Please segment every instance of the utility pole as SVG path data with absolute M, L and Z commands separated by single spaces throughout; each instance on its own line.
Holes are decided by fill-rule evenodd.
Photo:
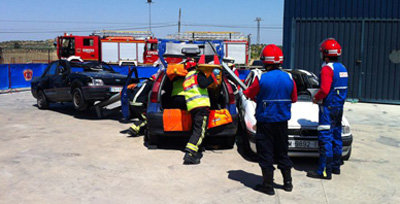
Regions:
M 260 42 L 260 21 L 261 21 L 263 20 L 259 17 L 258 16 L 255 20 L 257 23 L 257 43 L 259 46 Z
M 181 8 L 179 8 L 179 13 L 178 26 L 178 33 L 182 32 L 181 31 Z
M 149 6 L 149 30 L 151 33 L 151 3 L 153 3 L 152 0 L 147 0 L 147 2 Z

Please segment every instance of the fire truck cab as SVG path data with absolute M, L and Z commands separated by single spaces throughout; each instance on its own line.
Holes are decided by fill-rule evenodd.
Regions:
M 76 56 L 82 60 L 91 61 L 99 61 L 101 52 L 100 45 L 100 36 L 77 36 L 70 34 L 65 34 L 57 38 L 57 54 L 59 59 L 67 59 L 72 56 Z
M 158 60 L 158 40 L 153 38 L 152 38 L 145 40 L 145 46 L 143 54 L 143 63 L 146 64 L 152 64 Z

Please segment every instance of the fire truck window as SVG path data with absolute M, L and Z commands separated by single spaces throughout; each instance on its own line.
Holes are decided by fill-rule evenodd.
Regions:
M 69 39 L 62 39 L 62 46 L 63 48 L 67 48 L 69 44 Z
M 151 49 L 149 50 L 153 51 L 156 51 L 157 49 L 157 43 L 152 43 L 151 45 Z
M 94 40 L 93 39 L 89 39 L 87 38 L 83 40 L 83 46 L 93 46 Z

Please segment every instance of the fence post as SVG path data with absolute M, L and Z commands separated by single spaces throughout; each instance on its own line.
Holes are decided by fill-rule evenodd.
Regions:
M 10 64 L 8 64 L 8 73 L 9 85 L 8 89 L 11 89 L 11 71 Z

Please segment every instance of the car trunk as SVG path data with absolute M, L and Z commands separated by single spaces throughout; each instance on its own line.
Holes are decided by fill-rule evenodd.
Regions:
M 184 124 L 181 126 L 190 126 L 190 129 L 179 131 L 164 131 L 167 129 L 165 126 L 168 122 L 170 125 L 172 121 L 163 122 L 171 119 L 171 117 L 165 117 L 165 112 L 170 111 L 174 111 L 171 109 L 177 109 L 174 107 L 170 107 L 172 99 L 171 95 L 172 87 L 172 82 L 164 75 L 160 85 L 159 98 L 158 102 L 159 102 L 161 107 L 160 112 L 152 112 L 148 113 L 149 127 L 149 133 L 152 135 L 175 136 L 186 136 L 190 135 L 191 131 L 191 124 Z M 237 127 L 237 117 L 235 104 L 234 100 L 230 99 L 230 92 L 234 93 L 232 90 L 228 91 L 231 85 L 226 85 L 226 79 L 220 88 L 215 90 L 210 90 L 209 94 L 211 106 L 210 111 L 224 110 L 231 116 L 232 122 L 227 124 L 210 128 L 207 133 L 208 135 L 219 136 L 235 135 Z M 190 115 L 186 117 L 184 112 L 187 110 L 182 110 L 183 113 L 178 113 L 183 115 L 178 122 L 186 122 L 191 119 Z M 234 111 L 230 110 L 234 108 Z M 233 99 L 233 94 L 231 94 Z M 163 121 L 161 124 L 160 121 Z

